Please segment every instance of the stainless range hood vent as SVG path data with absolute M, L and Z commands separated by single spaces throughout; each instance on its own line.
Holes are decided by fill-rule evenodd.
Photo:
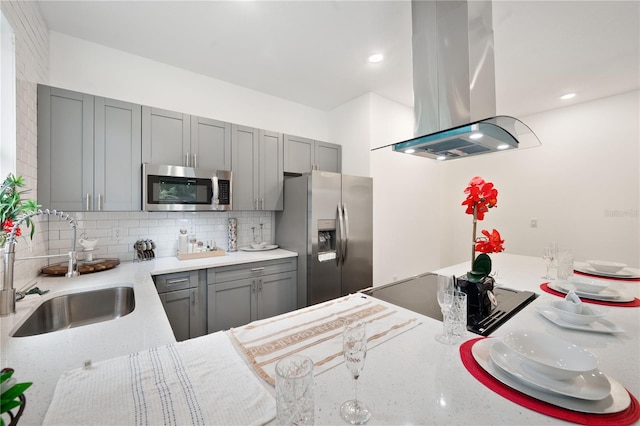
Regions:
M 454 159 L 540 145 L 540 141 L 526 125 L 517 119 L 509 116 L 496 116 L 495 78 L 493 44 L 492 11 L 491 1 L 427 1 L 413 0 L 412 5 L 414 112 L 416 121 L 415 138 L 393 145 L 393 150 L 440 160 Z

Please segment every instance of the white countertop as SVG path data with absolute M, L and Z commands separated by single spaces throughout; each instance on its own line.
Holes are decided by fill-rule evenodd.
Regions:
M 39 276 L 37 285 L 41 290 L 51 290 L 43 296 L 31 295 L 16 303 L 17 314 L 0 318 L 0 367 L 13 367 L 15 378 L 20 382 L 32 381 L 33 385 L 26 391 L 27 408 L 20 420 L 21 425 L 40 424 L 49 405 L 59 376 L 62 372 L 82 367 L 86 361 L 95 362 L 175 342 L 173 333 L 158 296 L 151 276 L 161 274 L 298 256 L 293 252 L 277 249 L 258 252 L 248 252 L 240 251 L 217 257 L 181 261 L 173 257 L 142 262 L 122 263 L 113 269 L 72 278 Z M 74 291 L 113 287 L 125 283 L 134 287 L 136 305 L 133 312 L 119 319 L 28 337 L 10 337 L 10 333 L 44 300 Z
M 135 285 L 137 306 L 135 312 L 118 320 L 27 338 L 7 338 L 8 332 L 39 301 L 38 296 L 30 296 L 30 300 L 18 303 L 19 311 L 14 320 L 2 318 L 2 366 L 14 367 L 19 381 L 35 381 L 34 386 L 27 391 L 28 407 L 20 424 L 39 424 L 44 416 L 58 377 L 61 372 L 82 366 L 85 360 L 97 361 L 175 341 L 149 275 L 281 257 L 295 256 L 295 253 L 278 250 L 270 252 L 232 254 L 226 259 L 197 260 L 180 262 L 175 259 L 163 259 L 135 264 L 123 264 L 114 270 L 90 275 L 73 280 L 62 278 L 45 278 L 38 285 L 42 288 L 51 288 L 60 292 L 83 286 L 108 286 L 127 281 Z M 359 381 L 359 397 L 370 405 L 373 415 L 368 424 L 554 424 L 561 421 L 524 408 L 492 392 L 470 375 L 461 364 L 458 346 L 446 346 L 435 341 L 433 337 L 441 331 L 443 323 L 421 315 L 422 324 L 371 349 Z M 535 308 L 556 297 L 540 291 L 544 269 L 543 259 L 501 253 L 493 256 L 497 285 L 536 292 L 541 296 L 495 332 L 494 337 L 516 329 L 538 330 L 564 338 L 588 349 L 598 357 L 601 370 L 624 385 L 636 397 L 640 397 L 640 308 L 608 307 L 608 319 L 625 329 L 627 333 L 615 335 L 598 334 L 561 329 L 540 316 Z M 345 424 L 339 416 L 340 404 L 353 396 L 352 382 L 346 368 L 341 364 L 315 376 L 315 424 Z M 640 296 L 640 282 L 616 282 L 612 285 L 636 297 Z M 437 271 L 446 274 L 463 275 L 469 266 L 462 264 Z M 479 337 L 469 332 L 468 339 Z

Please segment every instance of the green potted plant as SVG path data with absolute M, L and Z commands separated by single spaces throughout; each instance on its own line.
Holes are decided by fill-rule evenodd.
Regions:
M 0 188 L 0 248 L 4 246 L 16 220 L 23 214 L 36 210 L 40 207 L 35 200 L 30 199 L 24 200 L 20 199 L 22 195 L 29 190 L 19 190 L 24 186 L 23 177 L 9 174 Z M 35 228 L 31 218 L 27 218 L 24 223 L 30 230 L 30 238 L 33 238 Z M 21 236 L 21 231 L 19 227 L 15 236 Z
M 16 425 L 26 405 L 26 399 L 23 394 L 32 384 L 31 382 L 21 383 L 15 383 L 15 379 L 11 378 L 14 372 L 14 370 L 10 368 L 4 368 L 0 373 L 0 387 L 1 391 L 0 400 L 0 426 L 5 426 L 5 422 L 4 417 L 7 412 L 10 420 L 9 425 Z M 14 414 L 11 410 L 17 408 L 20 407 L 17 413 Z

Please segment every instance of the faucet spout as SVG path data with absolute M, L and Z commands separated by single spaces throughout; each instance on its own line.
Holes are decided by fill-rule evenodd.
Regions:
M 72 247 L 70 252 L 68 253 L 69 259 L 68 271 L 65 277 L 74 277 L 79 275 L 78 268 L 76 248 L 76 230 L 77 224 L 75 219 L 61 211 L 45 209 L 45 210 L 40 210 L 29 212 L 19 217 L 15 222 L 6 241 L 3 256 L 3 260 L 4 270 L 2 278 L 2 287 L 0 291 L 0 316 L 5 316 L 15 313 L 16 293 L 13 282 L 14 262 L 22 259 L 15 259 L 15 252 L 16 234 L 19 227 L 23 222 L 32 217 L 40 215 L 46 215 L 57 216 L 68 222 L 71 227 L 73 232 L 72 239 Z

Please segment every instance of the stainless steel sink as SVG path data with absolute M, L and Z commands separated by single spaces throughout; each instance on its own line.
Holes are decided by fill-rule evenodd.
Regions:
M 13 333 L 12 337 L 22 337 L 42 334 L 104 321 L 112 320 L 126 315 L 132 312 L 135 307 L 134 291 L 132 287 L 123 286 L 73 293 L 54 297 L 40 304 L 36 309 L 17 330 Z

